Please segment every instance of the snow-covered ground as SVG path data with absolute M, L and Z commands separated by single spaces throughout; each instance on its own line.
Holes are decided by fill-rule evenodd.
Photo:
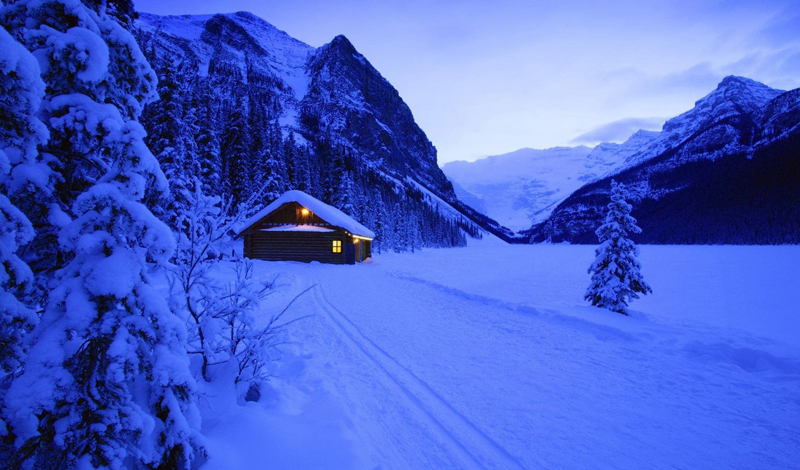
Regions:
M 383 254 L 368 263 L 351 266 L 256 261 L 259 276 L 268 280 L 277 275 L 277 289 L 266 307 L 276 309 L 308 286 L 316 285 L 290 308 L 294 322 L 261 402 L 236 405 L 234 399 L 217 399 L 229 391 L 210 388 L 203 413 L 210 458 L 203 469 L 289 468 L 384 469 L 455 468 L 787 469 L 800 467 L 800 308 L 797 297 L 800 262 L 800 247 L 643 246 L 641 257 L 643 273 L 655 293 L 633 303 L 631 318 L 589 306 L 581 299 L 590 279 L 586 271 L 593 257 L 593 247 L 564 245 L 510 246 L 489 240 L 461 249 L 426 250 L 412 255 Z

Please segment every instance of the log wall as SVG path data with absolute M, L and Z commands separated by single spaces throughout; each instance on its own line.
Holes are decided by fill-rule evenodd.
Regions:
M 273 260 L 291 260 L 308 262 L 315 261 L 337 264 L 345 263 L 344 246 L 341 253 L 334 253 L 332 249 L 334 240 L 339 240 L 344 245 L 349 242 L 349 237 L 341 232 L 252 232 L 245 235 L 244 246 L 245 256 L 252 259 Z

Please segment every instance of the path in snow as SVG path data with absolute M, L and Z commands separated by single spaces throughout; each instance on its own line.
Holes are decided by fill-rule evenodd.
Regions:
M 439 432 L 439 437 L 449 444 L 460 461 L 458 467 L 463 468 L 505 468 L 522 469 L 522 465 L 511 456 L 506 451 L 454 409 L 424 382 L 368 338 L 338 309 L 328 301 L 321 286 L 317 286 L 314 292 L 317 303 L 336 326 L 337 330 L 343 335 L 381 370 L 384 376 L 381 378 L 393 382 L 408 400 L 407 406 L 426 416 L 430 428 Z

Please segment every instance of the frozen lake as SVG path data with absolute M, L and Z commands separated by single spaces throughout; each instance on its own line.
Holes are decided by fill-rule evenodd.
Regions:
M 416 254 L 378 254 L 372 263 L 353 266 L 256 262 L 259 275 L 268 280 L 278 274 L 277 289 L 266 308 L 278 308 L 308 286 L 316 286 L 292 305 L 291 316 L 306 317 L 291 326 L 288 341 L 261 402 L 223 410 L 204 410 L 204 431 L 213 443 L 206 468 L 398 468 L 737 468 L 800 468 L 800 310 L 796 299 L 800 276 L 800 247 L 641 246 L 642 273 L 655 292 L 631 304 L 631 318 L 589 306 L 583 299 L 594 247 L 559 245 L 512 246 L 486 241 L 461 249 L 425 250 Z

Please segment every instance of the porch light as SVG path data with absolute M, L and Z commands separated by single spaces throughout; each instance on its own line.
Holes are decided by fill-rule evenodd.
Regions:
M 309 210 L 307 208 L 303 208 L 301 209 L 301 213 L 303 216 L 307 216 L 309 214 Z

